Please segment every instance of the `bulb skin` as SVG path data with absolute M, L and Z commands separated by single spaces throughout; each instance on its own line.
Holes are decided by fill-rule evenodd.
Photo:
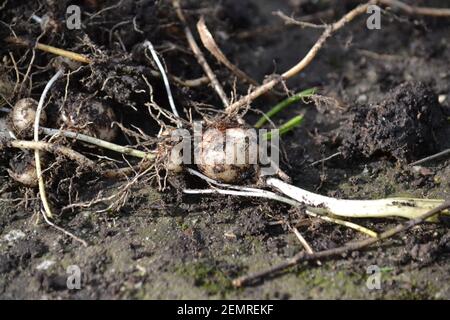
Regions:
M 77 100 L 69 101 L 62 111 L 57 121 L 58 125 L 66 127 L 66 129 L 77 132 L 103 140 L 110 142 L 114 141 L 118 134 L 118 130 L 116 126 L 112 126 L 112 123 L 116 121 L 116 116 L 114 111 L 110 106 L 99 100 L 95 99 L 89 99 L 85 97 L 80 97 Z
M 22 138 L 31 137 L 33 133 L 33 128 L 35 120 L 37 105 L 38 107 L 38 102 L 31 98 L 24 98 L 17 101 L 9 115 L 9 124 L 12 130 L 16 136 Z M 45 126 L 47 119 L 47 115 L 43 109 L 40 116 L 40 125 Z
M 23 185 L 27 187 L 36 187 L 38 184 L 38 182 L 36 170 L 34 158 L 34 153 L 26 151 L 15 156 L 10 162 L 10 167 L 7 171 L 11 178 Z
M 252 158 L 256 153 L 251 151 L 251 146 L 257 146 L 256 137 L 251 136 L 245 128 L 235 127 L 222 130 L 213 128 L 208 130 L 203 134 L 201 143 L 199 145 L 199 155 L 197 165 L 200 171 L 207 176 L 215 180 L 227 183 L 237 183 L 250 176 L 254 171 L 254 166 L 256 161 Z

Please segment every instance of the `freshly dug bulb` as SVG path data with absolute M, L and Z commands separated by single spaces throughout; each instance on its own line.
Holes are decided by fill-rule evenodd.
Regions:
M 31 98 L 26 98 L 18 100 L 14 106 L 9 116 L 9 123 L 13 132 L 19 137 L 28 137 L 32 136 L 38 102 Z M 46 113 L 42 109 L 40 119 L 40 125 L 45 125 L 47 118 Z
M 10 162 L 10 167 L 12 168 L 7 170 L 9 174 L 13 179 L 22 184 L 28 187 L 37 187 L 38 183 L 34 158 L 34 153 L 27 151 L 17 155 Z
M 183 158 L 181 150 L 174 148 L 173 148 L 169 154 L 167 156 L 165 164 L 165 168 L 170 171 L 175 173 L 179 173 L 183 171 L 183 166 L 182 162 Z
M 118 131 L 116 126 L 112 127 L 112 123 L 117 120 L 115 114 L 111 107 L 99 100 L 82 97 L 82 98 L 74 101 L 68 102 L 65 108 L 61 111 L 61 115 L 58 119 L 58 125 L 63 125 L 68 129 L 103 140 L 111 142 L 117 137 Z
M 166 129 L 160 134 L 160 138 L 162 138 L 162 142 L 158 144 L 158 152 L 163 161 L 165 169 L 171 172 L 175 173 L 179 173 L 183 171 L 183 153 L 181 141 L 181 137 L 174 135 L 175 129 Z
M 201 172 L 212 179 L 228 183 L 236 183 L 248 177 L 254 173 L 254 167 L 257 163 L 257 140 L 256 136 L 251 134 L 252 130 L 236 127 L 225 129 L 217 129 L 213 128 L 208 130 L 203 134 L 202 139 L 199 145 L 197 165 Z

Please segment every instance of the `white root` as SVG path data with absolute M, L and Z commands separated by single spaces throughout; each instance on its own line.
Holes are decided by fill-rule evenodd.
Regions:
M 63 75 L 63 70 L 59 70 L 49 81 L 46 85 L 41 95 L 36 111 L 35 115 L 34 128 L 34 141 L 39 143 L 39 129 L 42 110 L 44 106 L 45 101 L 47 94 L 52 86 L 57 80 L 57 79 Z M 35 151 L 35 162 L 36 172 L 38 180 L 39 191 L 42 203 L 47 217 L 52 219 L 52 212 L 46 196 L 45 185 L 42 174 L 40 152 L 37 148 Z
M 325 211 L 330 214 L 343 217 L 356 218 L 374 218 L 397 217 L 401 217 L 410 219 L 414 219 L 444 203 L 444 200 L 415 199 L 413 198 L 392 198 L 373 200 L 355 200 L 337 199 L 316 194 L 302 189 L 286 183 L 278 179 L 273 178 L 269 178 L 266 182 L 268 186 L 274 187 L 278 191 L 291 198 L 308 206 L 314 207 Z M 447 210 L 443 213 L 449 213 Z
M 273 200 L 292 205 L 294 207 L 298 207 L 302 204 L 298 202 L 266 190 L 254 189 L 257 191 L 244 191 L 225 189 L 214 188 L 212 189 L 183 189 L 183 192 L 187 194 L 217 194 L 237 196 L 245 197 L 249 197 L 264 198 Z M 375 238 L 379 235 L 377 233 L 369 229 L 354 223 L 347 221 L 318 214 L 311 211 L 313 209 L 309 209 L 305 211 L 307 215 L 316 218 L 332 223 L 345 226 L 351 228 L 367 235 L 371 237 Z M 248 188 L 242 188 L 245 189 L 250 189 Z
M 163 66 L 159 58 L 155 49 L 150 41 L 146 40 L 143 45 L 150 50 L 152 57 L 154 60 L 161 74 L 166 90 L 170 106 L 173 114 L 179 119 L 180 117 L 176 108 L 175 104 L 171 90 L 169 81 Z
M 214 180 L 206 176 L 195 170 L 188 168 L 187 171 L 191 174 L 196 176 L 204 180 L 215 187 L 211 189 L 202 189 L 198 190 L 194 189 L 184 189 L 183 192 L 187 194 L 220 194 L 238 196 L 263 198 L 278 201 L 296 207 L 300 207 L 301 203 L 279 195 L 267 190 L 221 183 Z M 376 238 L 379 234 L 369 229 L 354 223 L 336 218 L 323 215 L 314 208 L 307 208 L 306 214 L 312 217 L 317 218 L 332 223 L 345 226 L 353 229 L 372 237 Z

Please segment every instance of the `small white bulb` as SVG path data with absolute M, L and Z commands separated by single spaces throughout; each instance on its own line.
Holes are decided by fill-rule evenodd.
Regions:
M 254 148 L 257 148 L 257 141 L 256 137 L 251 135 L 245 128 L 229 128 L 225 130 L 213 129 L 207 130 L 203 135 L 202 140 L 199 146 L 199 157 L 197 164 L 200 171 L 212 179 L 228 183 L 236 183 L 244 179 L 254 172 L 253 168 L 256 163 L 256 153 Z
M 9 116 L 10 123 L 13 131 L 18 137 L 27 137 L 32 135 L 35 119 L 38 102 L 31 98 L 26 98 L 18 100 L 12 110 Z M 47 119 L 47 115 L 43 109 L 40 116 L 40 126 L 45 125 Z
M 92 136 L 99 139 L 111 142 L 117 137 L 118 131 L 116 126 L 112 126 L 112 123 L 116 121 L 116 117 L 112 108 L 108 105 L 100 101 L 93 99 L 85 99 L 68 103 L 65 109 L 61 113 L 58 120 L 58 124 L 60 125 L 64 124 L 68 130 L 73 130 L 86 135 Z
M 9 174 L 13 179 L 27 187 L 36 187 L 38 184 L 36 169 L 34 159 L 34 155 L 30 152 L 24 152 L 26 153 L 20 154 L 13 159 L 10 163 L 10 169 L 7 170 Z

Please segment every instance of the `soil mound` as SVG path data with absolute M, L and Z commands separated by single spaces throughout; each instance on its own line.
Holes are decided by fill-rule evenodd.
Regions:
M 439 151 L 438 133 L 444 126 L 446 117 L 443 109 L 439 104 L 437 94 L 428 86 L 420 82 L 406 82 L 392 89 L 383 100 L 378 103 L 363 107 L 358 107 L 345 132 L 342 146 L 340 151 L 344 154 L 345 158 L 359 159 L 386 156 L 402 161 L 412 161 Z

